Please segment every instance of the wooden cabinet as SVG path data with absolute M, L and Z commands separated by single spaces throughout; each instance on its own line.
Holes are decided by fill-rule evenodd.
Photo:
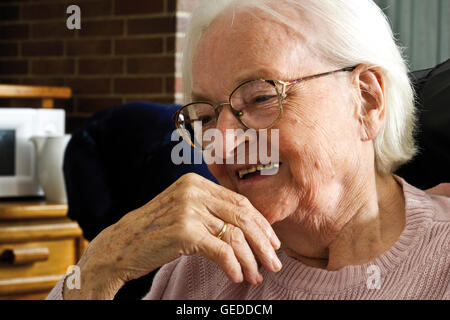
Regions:
M 0 201 L 0 299 L 44 299 L 57 282 L 66 273 L 68 266 L 76 264 L 87 246 L 87 242 L 83 239 L 81 230 L 77 223 L 70 220 L 67 216 L 67 204 L 52 204 L 41 201 L 14 201 L 6 202 Z

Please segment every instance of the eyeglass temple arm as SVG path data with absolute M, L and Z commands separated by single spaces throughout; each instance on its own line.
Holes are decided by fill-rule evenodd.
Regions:
M 350 72 L 354 71 L 357 67 L 358 66 L 354 66 L 352 67 L 348 67 L 337 70 L 332 71 L 315 75 L 311 76 L 309 76 L 286 83 L 288 84 L 292 84 L 313 79 L 322 77 L 336 73 L 341 72 Z
M 286 91 L 287 86 L 305 81 L 314 79 L 326 76 L 332 74 L 340 72 L 350 72 L 354 71 L 357 67 L 358 66 L 354 66 L 352 67 L 348 67 L 337 70 L 332 71 L 315 75 L 309 76 L 295 80 L 286 82 L 284 81 L 280 81 L 278 80 L 277 82 L 282 85 L 281 94 L 282 97 L 285 97 Z
M 186 120 L 180 121 L 178 120 L 179 123 L 186 124 L 191 124 L 197 122 L 195 121 L 200 121 L 198 120 Z

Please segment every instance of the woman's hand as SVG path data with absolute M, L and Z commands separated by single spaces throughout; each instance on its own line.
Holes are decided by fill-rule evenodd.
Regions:
M 251 204 L 245 197 L 218 185 L 198 175 L 190 173 L 185 175 L 148 203 L 124 216 L 120 221 L 101 232 L 91 243 L 79 263 L 82 280 L 82 287 L 76 294 L 67 289 L 63 298 L 113 298 L 115 294 L 125 282 L 138 278 L 183 255 L 199 254 L 217 263 L 232 281 L 237 283 L 246 280 L 254 285 L 262 282 L 262 276 L 258 269 L 257 259 L 268 271 L 277 272 L 282 267 L 275 252 L 280 246 L 280 242 L 267 220 Z M 227 222 L 227 229 L 220 240 L 217 236 Z

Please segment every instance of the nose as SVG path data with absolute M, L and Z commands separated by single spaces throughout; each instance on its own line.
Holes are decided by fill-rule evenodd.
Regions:
M 227 138 L 227 134 L 230 134 L 230 130 L 240 127 L 240 124 L 232 112 L 229 105 L 223 104 L 218 106 L 218 110 L 219 114 L 217 120 L 216 129 L 220 132 L 222 140 L 222 152 L 219 156 L 224 160 L 228 158 L 234 157 L 234 151 L 230 142 L 226 142 L 231 138 Z
M 221 104 L 216 107 L 218 109 L 216 109 L 219 114 L 218 115 L 216 126 L 217 129 L 224 133 L 228 129 L 233 129 L 237 127 L 241 127 L 241 125 L 232 112 L 229 104 Z
M 245 133 L 246 128 L 236 117 L 233 113 L 231 109 L 229 104 L 225 104 L 220 106 L 218 119 L 217 120 L 216 129 L 221 133 L 222 143 L 222 152 L 221 156 L 224 163 L 235 163 L 235 157 L 241 157 L 246 155 L 238 155 L 237 152 L 243 150 L 245 153 L 245 148 L 243 149 L 238 147 L 240 144 L 245 143 L 247 139 Z

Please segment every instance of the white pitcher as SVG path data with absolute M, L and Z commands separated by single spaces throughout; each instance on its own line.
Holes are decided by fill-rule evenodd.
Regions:
M 63 171 L 63 160 L 66 147 L 71 137 L 72 136 L 68 134 L 63 136 L 34 136 L 29 139 L 34 143 L 38 162 L 38 174 L 39 182 L 43 189 L 45 194 L 45 197 L 48 202 L 63 203 L 67 202 Z

